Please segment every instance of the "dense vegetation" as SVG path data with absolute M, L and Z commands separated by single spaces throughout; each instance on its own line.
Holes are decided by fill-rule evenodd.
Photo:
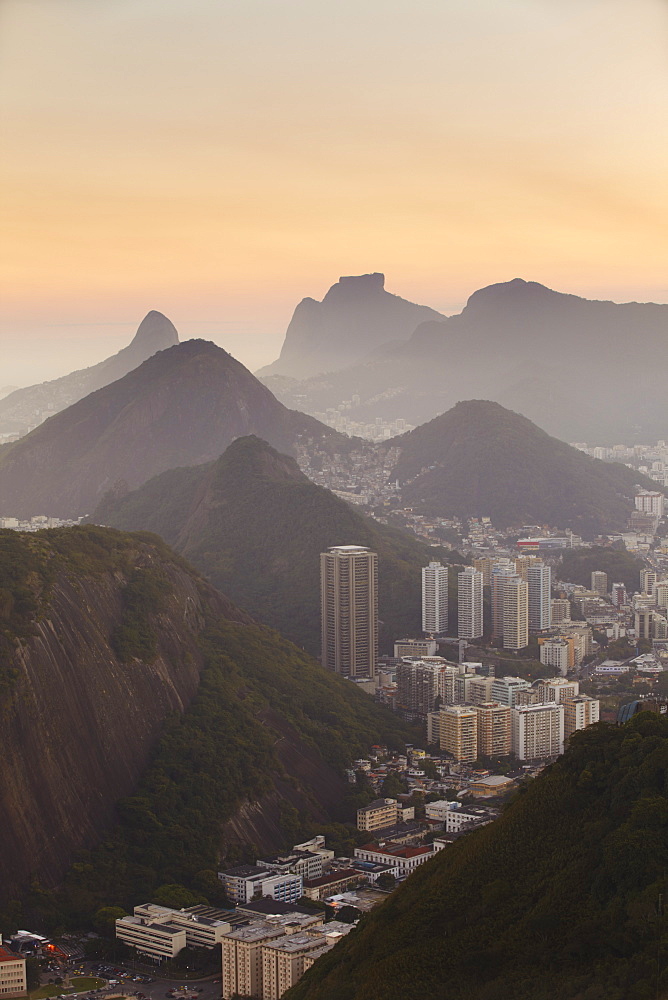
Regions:
M 379 553 L 379 607 L 381 622 L 381 646 L 389 651 L 394 638 L 420 630 L 421 568 L 432 558 L 446 559 L 448 554 L 420 542 L 409 534 L 378 524 L 326 490 L 311 483 L 294 462 L 254 436 L 237 439 L 217 462 L 196 468 L 176 469 L 155 478 L 138 490 L 121 497 L 108 496 L 95 513 L 95 520 L 129 530 L 140 528 L 158 532 L 236 603 L 313 654 L 320 653 L 320 553 L 335 544 L 362 544 Z
M 633 506 L 636 484 L 655 489 L 657 484 L 623 465 L 596 460 L 548 434 L 522 416 L 490 401 L 471 400 L 460 403 L 443 415 L 390 442 L 403 450 L 393 474 L 403 482 L 402 497 L 418 509 L 433 515 L 469 517 L 490 516 L 494 525 L 501 528 L 535 523 L 570 528 L 588 538 L 599 532 L 623 529 Z
M 639 573 L 645 566 L 644 562 L 624 549 L 596 546 L 587 549 L 571 549 L 565 551 L 555 571 L 557 577 L 565 581 L 582 585 L 588 588 L 591 586 L 591 573 L 599 569 L 608 575 L 608 589 L 616 582 L 623 582 L 630 593 L 639 589 Z
M 369 915 L 335 951 L 323 957 L 285 997 L 291 1000 L 566 1000 L 640 1000 L 665 996 L 668 989 L 668 924 L 665 908 L 668 855 L 668 720 L 644 712 L 623 729 L 601 724 L 575 735 L 566 754 L 544 774 L 523 789 L 497 822 L 461 839 L 418 870 L 386 903 Z
M 25 924 L 47 930 L 89 926 L 93 915 L 110 907 L 127 909 L 145 899 L 177 899 L 181 905 L 200 900 L 220 902 L 221 890 L 216 874 L 221 855 L 221 827 L 243 804 L 275 790 L 277 781 L 292 789 L 304 806 L 299 810 L 288 801 L 280 808 L 286 847 L 329 823 L 347 818 L 339 812 L 340 797 L 329 811 L 314 794 L 313 780 L 339 785 L 342 769 L 376 742 L 398 747 L 416 738 L 415 732 L 348 682 L 322 669 L 308 656 L 269 629 L 228 620 L 208 597 L 213 591 L 198 580 L 207 621 L 198 641 L 205 664 L 198 693 L 184 714 L 169 717 L 151 765 L 133 794 L 117 803 L 118 822 L 97 848 L 80 854 L 59 890 L 46 890 L 35 882 L 22 900 L 7 900 L 0 889 L 0 932 Z M 167 584 L 160 572 L 134 567 L 129 554 L 152 543 L 166 560 L 175 559 L 161 540 L 92 527 L 0 538 L 15 562 L 17 581 L 10 590 L 20 596 L 27 576 L 31 581 L 20 623 L 26 630 L 37 611 L 32 594 L 47 585 L 49 571 L 78 567 L 79 577 L 111 568 L 124 572 L 122 621 L 113 638 L 122 658 L 149 658 L 154 654 L 155 616 L 164 602 Z M 287 742 L 312 763 L 312 775 L 293 774 L 282 764 L 279 744 Z M 342 839 L 351 836 L 345 827 L 332 829 Z M 2 560 L 0 566 L 6 580 L 9 560 Z

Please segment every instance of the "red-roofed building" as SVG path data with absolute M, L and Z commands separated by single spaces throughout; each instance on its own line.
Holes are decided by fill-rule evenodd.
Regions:
M 27 992 L 26 965 L 26 960 L 0 944 L 0 998 L 25 996 Z
M 361 860 L 384 864 L 390 864 L 396 867 L 402 877 L 411 873 L 414 869 L 434 856 L 434 850 L 432 846 L 417 847 L 401 845 L 389 841 L 380 844 L 371 843 L 355 849 L 355 857 Z

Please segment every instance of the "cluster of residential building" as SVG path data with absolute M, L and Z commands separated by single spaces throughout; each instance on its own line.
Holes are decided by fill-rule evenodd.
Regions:
M 520 677 L 495 678 L 459 674 L 454 696 L 457 700 L 450 703 L 444 698 L 440 707 L 427 715 L 427 742 L 438 746 L 457 760 L 473 762 L 480 757 L 500 757 L 512 754 L 521 761 L 550 759 L 563 752 L 565 740 L 578 730 L 599 721 L 600 706 L 598 700 L 579 693 L 579 683 L 561 678 L 542 679 L 531 684 Z
M 71 527 L 81 523 L 82 518 L 74 520 L 66 520 L 45 515 L 39 515 L 26 519 L 21 519 L 11 516 L 0 516 L 0 529 L 8 529 L 26 532 L 33 532 L 47 528 L 62 527 Z

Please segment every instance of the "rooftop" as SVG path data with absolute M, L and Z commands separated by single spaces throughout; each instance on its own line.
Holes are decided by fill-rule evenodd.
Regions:
M 1 945 L 0 946 L 0 962 L 8 962 L 10 961 L 14 962 L 23 960 L 22 957 L 10 951 Z

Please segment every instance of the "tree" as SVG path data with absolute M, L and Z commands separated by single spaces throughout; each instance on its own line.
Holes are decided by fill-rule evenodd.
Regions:
M 376 884 L 378 888 L 390 891 L 396 886 L 396 877 L 390 872 L 383 872 L 376 880 Z
M 97 932 L 107 937 L 114 937 L 115 933 L 115 921 L 120 918 L 126 915 L 127 911 L 121 907 L 107 906 L 97 910 L 93 919 L 93 926 Z

